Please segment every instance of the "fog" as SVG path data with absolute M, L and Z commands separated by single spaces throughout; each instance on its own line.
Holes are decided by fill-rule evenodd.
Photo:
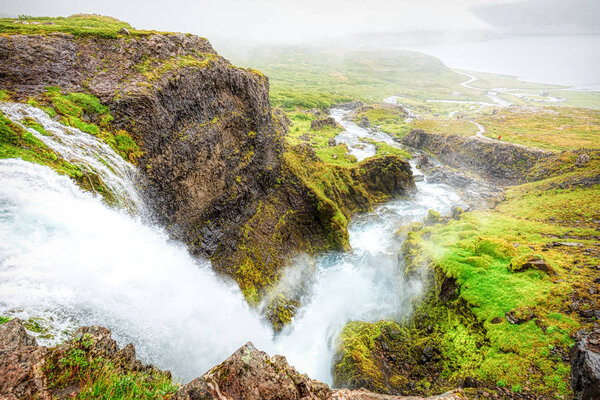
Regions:
M 94 13 L 112 16 L 128 22 L 139 29 L 152 29 L 188 32 L 211 38 L 217 37 L 249 41 L 267 41 L 275 43 L 310 42 L 319 39 L 361 34 L 406 32 L 411 31 L 441 31 L 450 32 L 488 29 L 511 26 L 513 21 L 522 31 L 524 27 L 539 27 L 540 23 L 555 22 L 562 17 L 561 26 L 593 26 L 597 18 L 600 3 L 594 0 L 531 0 L 524 3 L 504 0 L 424 0 L 417 2 L 413 0 L 307 0 L 301 1 L 279 0 L 202 0 L 198 1 L 186 0 L 159 1 L 139 0 L 62 0 L 50 2 L 46 0 L 3 0 L 0 4 L 0 15 L 9 16 L 24 14 L 36 16 L 65 16 L 77 13 Z

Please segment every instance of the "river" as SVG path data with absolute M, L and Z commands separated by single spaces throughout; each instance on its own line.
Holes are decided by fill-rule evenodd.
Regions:
M 141 360 L 169 370 L 184 382 L 200 375 L 226 358 L 248 340 L 269 354 L 284 354 L 290 363 L 313 378 L 331 383 L 331 362 L 337 337 L 346 322 L 352 320 L 375 321 L 384 318 L 403 318 L 410 310 L 410 300 L 421 291 L 421 282 L 404 280 L 404 263 L 396 257 L 403 240 L 393 234 L 400 226 L 423 219 L 430 208 L 447 215 L 453 205 L 463 205 L 460 197 L 446 185 L 417 182 L 418 192 L 412 199 L 397 199 L 376 207 L 374 212 L 355 216 L 348 228 L 353 251 L 323 255 L 314 259 L 300 258 L 285 270 L 282 281 L 292 285 L 297 271 L 315 265 L 314 276 L 302 306 L 291 324 L 276 336 L 259 312 L 247 305 L 235 283 L 214 274 L 209 261 L 192 257 L 184 245 L 171 239 L 163 227 L 154 225 L 143 215 L 144 205 L 138 204 L 138 214 L 107 206 L 100 197 L 79 189 L 72 180 L 45 167 L 15 159 L 0 159 L 0 315 L 36 319 L 48 331 L 36 334 L 42 344 L 61 342 L 76 326 L 96 324 L 108 327 L 121 345 L 132 341 Z M 67 156 L 67 151 L 84 152 L 86 148 L 61 149 L 58 145 L 66 134 L 92 143 L 96 138 L 75 129 L 64 127 L 29 106 L 23 106 L 22 111 L 53 131 L 43 139 L 60 154 Z M 132 202 L 143 202 L 134 183 L 127 175 L 115 173 L 105 181 L 116 190 L 126 186 Z M 93 143 L 102 159 L 113 159 L 115 152 L 99 143 Z M 0 103 L 0 108 L 7 116 L 13 104 Z M 83 154 L 69 155 L 82 161 L 87 157 Z M 356 131 L 360 135 L 371 135 L 366 131 Z M 29 129 L 38 138 L 42 134 Z

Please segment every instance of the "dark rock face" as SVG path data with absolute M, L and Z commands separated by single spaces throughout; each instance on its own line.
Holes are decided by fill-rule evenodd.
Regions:
M 337 127 L 338 125 L 334 118 L 332 117 L 324 117 L 326 118 L 316 119 L 311 121 L 311 129 L 321 129 L 325 127 L 326 126 Z
M 507 184 L 521 183 L 527 180 L 527 175 L 535 164 L 541 160 L 550 156 L 550 154 L 541 150 L 530 149 L 506 143 L 489 141 L 452 135 L 442 135 L 430 133 L 420 130 L 413 130 L 402 138 L 402 144 L 419 149 L 427 150 L 432 153 L 444 163 L 454 168 L 466 168 L 485 177 L 490 177 Z
M 600 398 L 600 330 L 596 330 L 591 332 L 586 332 L 582 331 L 578 332 L 576 344 L 570 349 L 569 356 L 571 362 L 571 383 L 577 400 L 594 400 Z
M 228 231 L 253 214 L 252 204 L 271 189 L 279 171 L 279 155 L 283 150 L 284 118 L 273 117 L 268 101 L 268 81 L 262 74 L 234 67 L 226 60 L 218 56 L 206 39 L 184 34 L 154 35 L 133 39 L 75 38 L 68 34 L 42 36 L 9 36 L 0 38 L 0 88 L 16 92 L 16 97 L 24 98 L 41 93 L 48 86 L 57 86 L 68 92 L 88 90 L 110 106 L 115 125 L 133 133 L 146 153 L 139 161 L 148 178 L 147 192 L 160 216 L 185 241 L 193 244 L 193 250 L 210 256 L 228 236 Z
M 329 217 L 305 183 L 284 167 L 284 138 L 289 121 L 283 113 L 269 107 L 269 82 L 260 72 L 235 67 L 216 53 L 206 39 L 184 34 L 157 34 L 114 38 L 76 37 L 66 34 L 18 35 L 0 37 L 0 89 L 12 91 L 18 100 L 41 95 L 47 86 L 58 86 L 65 92 L 88 91 L 110 107 L 114 126 L 132 134 L 145 153 L 138 161 L 147 183 L 143 188 L 159 219 L 175 237 L 187 243 L 194 254 L 210 257 L 216 269 L 231 275 L 245 263 L 259 264 L 256 269 L 266 271 L 266 285 L 291 252 L 328 249 L 331 242 L 343 242 L 344 228 L 331 233 Z M 401 183 L 394 173 L 391 179 L 384 178 L 375 185 L 375 189 L 401 191 Z M 258 244 L 260 255 L 240 255 L 241 239 Z M 267 203 L 274 211 L 266 217 L 263 211 Z M 326 118 L 322 124 L 336 123 Z M 285 243 L 284 248 L 276 248 L 280 242 Z M 243 234 L 244 227 L 252 227 Z

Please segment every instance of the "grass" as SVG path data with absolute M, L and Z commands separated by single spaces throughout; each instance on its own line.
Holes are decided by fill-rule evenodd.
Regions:
M 468 213 L 459 221 L 424 229 L 420 235 L 429 238 L 421 243 L 426 251 L 446 275 L 454 277 L 460 289 L 460 299 L 466 303 L 476 319 L 484 328 L 486 345 L 479 349 L 486 358 L 473 364 L 470 373 L 489 381 L 496 381 L 553 396 L 569 396 L 569 368 L 548 351 L 559 347 L 565 351 L 573 344 L 572 334 L 583 326 L 578 317 L 565 311 L 565 299 L 585 283 L 591 284 L 594 274 L 586 269 L 581 270 L 571 267 L 576 263 L 591 265 L 595 262 L 591 254 L 546 247 L 549 238 L 569 236 L 587 246 L 595 243 L 589 237 L 599 233 L 594 221 L 600 220 L 600 185 L 557 189 L 551 188 L 571 177 L 597 174 L 600 156 L 594 153 L 592 162 L 583 170 L 512 188 L 506 192 L 506 199 L 494 211 Z M 543 259 L 557 272 L 557 276 L 551 276 L 536 270 L 511 271 L 510 264 L 516 264 L 528 255 Z M 512 324 L 502 318 L 510 311 L 523 312 L 524 308 L 532 311 L 536 318 L 521 324 Z M 456 348 L 461 346 L 454 337 L 462 327 L 444 326 L 446 348 Z M 459 358 L 450 358 L 458 367 L 466 362 Z M 451 373 L 462 373 L 469 369 L 464 367 Z
M 112 124 L 114 118 L 110 113 L 110 109 L 101 103 L 98 98 L 90 94 L 77 92 L 71 93 L 63 93 L 58 87 L 48 87 L 40 97 L 29 99 L 28 104 L 45 110 L 51 116 L 58 116 L 62 123 L 93 135 L 106 143 L 125 159 L 133 163 L 143 154 L 140 148 L 128 132 L 114 128 Z M 27 122 L 35 129 L 39 129 L 32 122 Z
M 0 159 L 7 158 L 18 158 L 35 163 L 48 166 L 52 168 L 59 173 L 78 179 L 84 175 L 79 167 L 68 162 L 59 156 L 31 133 L 23 129 L 17 124 L 7 118 L 0 112 Z
M 312 114 L 301 110 L 297 110 L 292 112 L 288 112 L 288 116 L 292 124 L 289 129 L 285 140 L 291 145 L 296 145 L 304 143 L 308 143 L 314 150 L 317 156 L 327 163 L 334 165 L 338 165 L 348 167 L 356 165 L 356 158 L 349 153 L 347 148 L 343 145 L 329 146 L 329 139 L 333 138 L 342 132 L 342 128 L 328 125 L 320 129 L 310 129 L 311 122 L 317 118 Z
M 118 359 L 106 359 L 93 350 L 93 336 L 86 334 L 79 340 L 73 340 L 65 349 L 59 348 L 51 348 L 43 368 L 46 378 L 51 389 L 60 390 L 73 385 L 78 387 L 77 399 L 121 399 L 126 400 L 133 399 L 164 399 L 169 398 L 177 391 L 178 386 L 172 382 L 170 374 L 159 371 L 152 368 L 138 371 L 121 364 Z
M 202 69 L 210 67 L 211 63 L 219 57 L 215 54 L 211 53 L 202 53 L 198 52 L 194 55 L 179 56 L 174 56 L 168 59 L 163 59 L 147 58 L 135 66 L 136 71 L 142 74 L 150 82 L 157 80 L 165 74 L 171 71 L 186 67 Z
M 565 107 L 546 107 L 533 109 L 527 108 L 514 108 L 500 109 L 497 113 L 484 115 L 476 120 L 486 128 L 486 136 L 493 138 L 501 136 L 503 141 L 554 151 L 560 151 L 581 148 L 600 148 L 600 110 Z
M 111 17 L 92 14 L 77 14 L 67 17 L 42 17 L 22 16 L 18 18 L 0 18 L 0 34 L 9 35 L 25 34 L 30 35 L 45 35 L 57 32 L 71 34 L 77 37 L 83 37 L 90 36 L 106 38 L 116 38 L 122 35 L 118 32 L 123 28 L 127 29 L 132 36 L 142 36 L 159 33 L 161 32 L 151 31 L 137 30 L 127 23 Z
M 369 102 L 381 102 L 384 97 L 395 95 L 401 95 L 420 99 L 454 97 L 467 97 L 475 99 L 482 99 L 480 93 L 464 88 L 459 84 L 463 79 L 462 75 L 455 73 L 433 57 L 409 51 L 381 50 L 374 48 L 362 48 L 353 50 L 298 47 L 264 47 L 249 49 L 221 46 L 221 52 L 238 65 L 246 65 L 260 69 L 271 81 L 271 102 L 275 105 L 282 105 L 288 108 L 299 106 L 310 108 L 317 106 L 324 108 L 348 99 L 359 99 Z

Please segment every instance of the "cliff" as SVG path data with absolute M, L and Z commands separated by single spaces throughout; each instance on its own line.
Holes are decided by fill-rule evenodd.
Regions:
M 470 137 L 465 137 L 454 135 L 443 135 L 417 130 L 413 130 L 401 139 L 403 145 L 427 151 L 433 154 L 442 162 L 454 168 L 459 168 L 476 173 L 484 177 L 497 181 L 502 184 L 516 184 L 528 181 L 528 174 L 538 163 L 549 157 L 551 153 L 545 151 L 512 144 Z
M 414 187 L 409 165 L 399 159 L 383 158 L 377 168 L 385 167 L 391 177 L 400 177 L 401 182 L 385 184 L 386 177 L 360 179 L 360 173 L 348 171 L 330 173 L 326 164 L 315 158 L 308 165 L 296 163 L 298 150 L 285 148 L 284 142 L 288 121 L 284 114 L 269 107 L 269 80 L 258 71 L 236 67 L 216 53 L 207 40 L 193 35 L 138 31 L 124 27 L 122 22 L 95 16 L 74 16 L 71 21 L 84 21 L 74 29 L 68 19 L 56 19 L 36 25 L 2 24 L 5 34 L 0 35 L 0 90 L 14 100 L 54 108 L 66 123 L 96 123 L 113 132 L 123 132 L 134 139 L 141 150 L 134 158 L 145 178 L 143 192 L 154 208 L 156 218 L 177 238 L 187 243 L 194 254 L 211 258 L 216 269 L 237 279 L 248 299 L 257 302 L 261 289 L 277 279 L 277 272 L 288 257 L 299 251 L 313 252 L 348 248 L 346 224 L 351 212 L 369 210 L 374 202 L 391 195 L 408 194 Z M 110 114 L 69 116 L 61 94 L 85 93 L 110 109 Z M 356 171 L 367 171 L 362 165 Z

